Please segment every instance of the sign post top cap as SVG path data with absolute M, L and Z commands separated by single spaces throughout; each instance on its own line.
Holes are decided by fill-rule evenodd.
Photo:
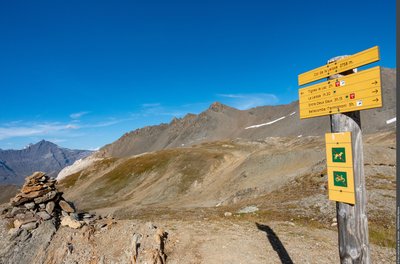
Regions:
M 342 59 L 351 56 L 349 55 L 340 55 L 342 56 L 337 56 L 332 58 L 327 61 L 328 64 Z
M 337 56 L 332 58 L 327 61 L 327 64 L 332 63 L 336 61 L 338 61 L 345 58 L 350 57 L 350 55 L 340 55 L 342 56 Z M 358 69 L 356 68 L 348 70 L 353 72 L 351 73 L 357 73 L 358 71 Z M 331 76 L 333 77 L 331 78 L 336 78 L 341 76 L 343 76 L 339 74 L 335 74 Z

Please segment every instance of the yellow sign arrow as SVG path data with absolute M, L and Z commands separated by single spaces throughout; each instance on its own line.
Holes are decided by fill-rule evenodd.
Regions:
M 335 61 L 326 65 L 298 75 L 298 84 L 302 85 L 336 74 L 362 66 L 368 64 L 375 62 L 380 60 L 379 54 L 379 50 L 378 45 L 374 47 L 355 54 L 351 56 Z
M 341 97 L 334 97 L 333 99 L 317 101 L 309 104 L 309 107 L 307 108 L 300 106 L 300 117 L 301 119 L 314 117 L 347 112 L 356 111 L 374 108 L 382 107 L 381 93 L 377 95 L 370 97 L 359 99 L 349 99 Z
M 299 97 L 300 119 L 339 113 L 362 110 L 383 106 L 382 105 L 381 86 L 380 67 L 375 67 L 370 69 L 336 79 L 299 89 Z

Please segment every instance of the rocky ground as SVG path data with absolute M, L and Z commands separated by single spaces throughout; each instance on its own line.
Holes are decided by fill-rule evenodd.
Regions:
M 323 155 L 323 140 L 314 137 L 289 141 L 271 137 L 267 142 L 245 143 L 217 143 L 202 145 L 200 150 L 192 150 L 190 155 L 207 153 L 215 161 L 214 147 L 232 150 L 234 154 L 249 153 L 246 149 L 256 150 L 251 155 L 230 156 L 213 167 L 213 163 L 203 163 L 211 168 L 214 174 L 208 174 L 202 178 L 193 178 L 189 184 L 178 180 L 177 184 L 185 184 L 192 195 L 179 193 L 178 199 L 165 202 L 156 192 L 144 203 L 136 198 L 147 194 L 139 189 L 126 192 L 124 184 L 119 185 L 124 189 L 100 190 L 102 177 L 93 177 L 100 171 L 110 172 L 121 163 L 102 163 L 103 168 L 86 173 L 79 173 L 78 179 L 61 184 L 63 195 L 77 205 L 77 212 L 63 214 L 59 199 L 54 202 L 60 213 L 47 220 L 37 219 L 37 229 L 29 230 L 21 227 L 15 232 L 15 219 L 0 217 L 0 263 L 146 263 L 243 263 L 338 263 L 337 225 L 335 217 L 335 203 L 327 199 L 326 180 L 326 167 Z M 395 259 L 395 195 L 396 191 L 395 132 L 367 135 L 364 140 L 365 169 L 368 199 L 369 232 L 372 263 L 393 263 Z M 308 161 L 312 169 L 302 171 L 297 165 L 299 156 L 314 152 L 321 158 L 310 157 L 314 160 Z M 77 214 L 80 227 L 57 225 L 65 217 L 73 217 Z M 92 195 L 96 194 L 99 190 L 107 196 L 92 197 L 90 201 L 79 199 L 85 190 L 93 190 Z M 270 165 L 277 164 L 272 173 L 260 174 Z M 41 203 L 35 204 L 33 210 L 35 214 L 41 212 Z M 253 189 L 251 184 L 264 185 L 264 189 Z M 90 221 L 83 221 L 82 216 L 89 212 Z M 173 180 L 173 174 L 167 174 L 166 183 Z M 151 174 L 145 173 L 143 179 L 153 179 Z M 150 182 L 138 182 L 144 189 Z M 25 201 L 13 207 L 24 206 L 31 201 Z M 103 206 L 89 209 L 90 203 Z M 265 176 L 270 176 L 272 181 L 262 181 Z M 223 186 L 231 188 L 241 188 L 234 190 L 224 190 Z M 140 159 L 149 162 L 151 169 L 153 160 Z M 18 199 L 24 198 L 22 188 Z M 177 159 L 173 165 L 177 166 L 181 160 Z M 210 196 L 210 191 L 221 190 Z M 91 183 L 90 189 L 82 188 Z M 9 207 L 5 214 L 12 213 Z M 71 185 L 65 189 L 66 183 Z M 149 158 L 160 157 L 156 155 Z
M 147 257 L 158 256 L 159 243 L 153 238 L 158 229 L 162 229 L 166 263 L 284 263 L 339 263 L 337 240 L 337 232 L 333 230 L 302 225 L 289 221 L 271 221 L 253 222 L 233 215 L 232 217 L 225 217 L 218 220 L 205 219 L 191 220 L 162 220 L 151 222 L 136 220 L 112 220 L 111 224 L 96 230 L 92 230 L 87 227 L 75 230 L 68 227 L 62 227 L 50 237 L 48 227 L 44 227 L 39 233 L 35 233 L 29 238 L 23 235 L 18 239 L 29 241 L 29 246 L 15 248 L 16 255 L 30 253 L 26 258 L 30 262 L 1 262 L 5 263 L 133 263 L 134 256 L 140 256 Z M 372 263 L 395 263 L 395 253 L 392 249 L 371 244 Z M 10 238 L 3 226 L 0 233 L 2 247 Z M 138 235 L 149 240 L 135 248 Z M 155 261 L 147 263 L 165 263 Z M 138 250 L 143 250 L 137 255 Z M 43 233 L 45 229 L 49 233 Z

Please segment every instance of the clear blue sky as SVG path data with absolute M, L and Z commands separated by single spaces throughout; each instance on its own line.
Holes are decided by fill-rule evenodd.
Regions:
M 217 101 L 242 109 L 263 105 L 285 104 L 297 99 L 297 74 L 322 65 L 330 58 L 338 55 L 353 54 L 376 45 L 380 46 L 381 60 L 378 65 L 395 69 L 396 34 L 395 29 L 395 0 L 319 1 L 204 1 L 53 1 L 3 1 L 0 5 L 0 149 L 18 149 L 42 139 L 50 140 L 64 147 L 93 149 L 112 142 L 127 132 L 141 127 L 170 121 L 174 116 L 181 117 L 189 112 L 198 113 L 206 109 L 212 102 Z

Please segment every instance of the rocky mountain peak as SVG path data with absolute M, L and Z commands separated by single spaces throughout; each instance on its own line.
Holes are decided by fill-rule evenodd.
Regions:
M 57 176 L 58 172 L 66 166 L 70 165 L 77 160 L 85 157 L 91 154 L 91 151 L 81 150 L 73 150 L 62 148 L 51 142 L 44 140 L 42 140 L 34 144 L 30 144 L 23 149 L 17 150 L 0 150 L 0 160 L 2 161 L 0 165 L 0 184 L 21 184 L 26 176 L 31 174 L 36 171 L 44 171 L 48 176 L 53 177 Z
M 173 125 L 175 125 L 181 121 L 181 119 L 176 117 L 175 117 L 171 120 L 170 124 Z
M 219 102 L 215 102 L 210 105 L 209 110 L 216 112 L 221 112 L 226 109 L 234 109 L 230 107 Z
M 49 141 L 42 139 L 42 140 L 34 144 L 32 143 L 28 144 L 25 148 L 26 149 L 40 149 L 47 148 L 45 149 L 57 147 L 57 145 Z

